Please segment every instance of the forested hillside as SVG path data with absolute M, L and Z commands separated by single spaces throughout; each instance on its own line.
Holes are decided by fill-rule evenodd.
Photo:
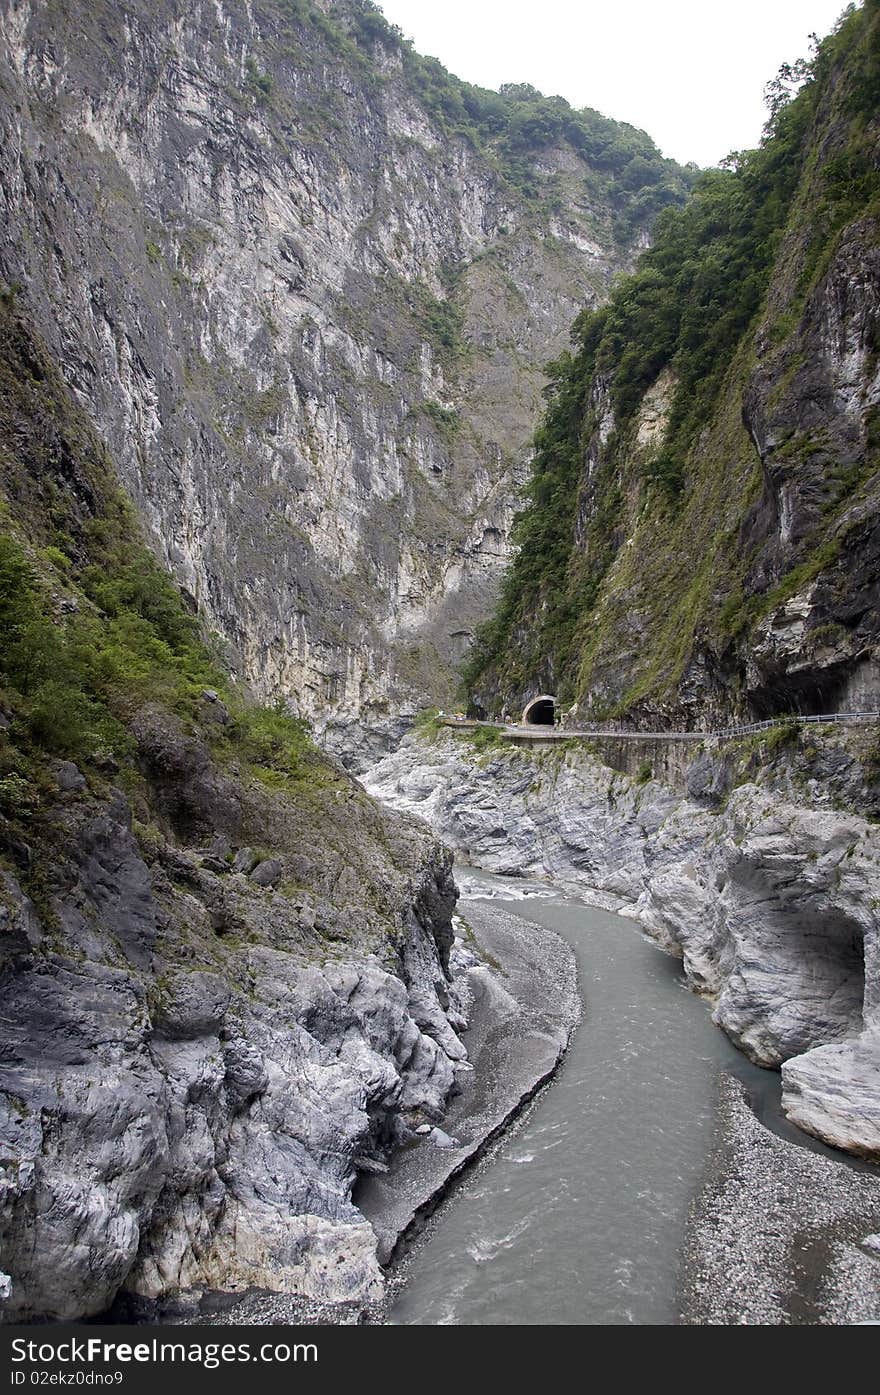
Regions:
M 548 408 L 536 436 L 532 477 L 514 530 L 519 549 L 494 618 L 483 629 L 467 668 L 467 686 L 488 711 L 516 705 L 532 691 L 553 691 L 584 715 L 704 723 L 725 715 L 810 710 L 877 698 L 878 400 L 880 13 L 874 1 L 851 10 L 808 62 L 785 69 L 769 87 L 770 115 L 761 148 L 732 155 L 724 168 L 703 174 L 688 205 L 659 215 L 653 244 L 603 308 L 585 311 L 575 324 L 572 349 L 552 364 Z

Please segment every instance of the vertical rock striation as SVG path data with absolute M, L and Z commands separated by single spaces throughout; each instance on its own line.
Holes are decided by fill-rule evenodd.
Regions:
M 461 105 L 470 90 L 413 53 L 368 4 L 280 0 L 48 5 L 12 0 L 0 17 L 0 131 L 7 156 L 0 179 L 0 275 L 14 287 L 103 436 L 164 560 L 229 647 L 235 667 L 263 696 L 281 697 L 310 719 L 383 712 L 389 702 L 450 701 L 452 671 L 495 593 L 543 382 L 541 365 L 563 347 L 575 312 L 604 298 L 613 275 L 630 264 L 655 206 L 683 194 L 682 174 L 642 134 L 597 117 L 594 150 L 583 151 L 562 134 L 522 120 L 516 155 Z M 494 95 L 501 132 L 521 108 Z
M 637 917 L 664 946 L 681 957 L 690 986 L 713 1001 L 713 1016 L 738 1047 L 761 1066 L 783 1068 L 783 1107 L 796 1124 L 828 1142 L 857 1154 L 880 1158 L 880 923 L 877 915 L 880 851 L 876 824 L 832 807 L 830 797 L 804 808 L 796 780 L 748 779 L 731 789 L 730 774 L 714 791 L 703 767 L 693 785 L 709 792 L 703 797 L 676 793 L 651 779 L 641 781 L 611 770 L 582 750 L 563 753 L 502 750 L 476 757 L 461 738 L 447 735 L 431 746 L 410 737 L 369 774 L 368 787 L 386 803 L 421 816 L 464 860 L 503 874 L 547 876 Z
M 49 892 L 39 913 L 11 874 L 3 872 L 0 904 L 4 949 L 0 994 L 4 1033 L 0 1120 L 3 1142 L 0 1224 L 4 1268 L 11 1278 L 3 1320 L 74 1319 L 104 1311 L 121 1291 L 138 1300 L 159 1300 L 189 1290 L 260 1287 L 327 1300 L 367 1302 L 382 1295 L 374 1233 L 349 1199 L 359 1165 L 383 1158 L 423 1117 L 439 1122 L 454 1086 L 454 1064 L 465 1055 L 452 1023 L 463 1024 L 446 964 L 455 894 L 448 860 L 401 825 L 379 874 L 389 887 L 388 920 L 313 892 L 271 891 L 240 872 L 211 872 L 209 857 L 178 846 L 155 849 L 149 865 L 131 832 L 131 808 L 119 791 L 110 803 L 91 794 L 67 795 L 52 817 L 66 854 L 33 849 Z M 367 817 L 360 836 L 375 837 L 377 816 Z M 288 879 L 296 857 L 290 849 L 282 858 Z M 222 900 L 223 934 L 213 927 Z

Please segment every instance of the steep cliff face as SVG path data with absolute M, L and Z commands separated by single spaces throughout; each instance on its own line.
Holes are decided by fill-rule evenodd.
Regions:
M 4 1049 L 0 1104 L 3 1157 L 0 1215 L 6 1285 L 3 1320 L 72 1319 L 104 1311 L 120 1292 L 152 1301 L 192 1290 L 262 1287 L 333 1302 L 377 1300 L 383 1292 L 373 1231 L 350 1201 L 357 1169 L 382 1164 L 392 1147 L 424 1119 L 440 1121 L 464 1052 L 450 1022 L 463 1025 L 436 944 L 450 929 L 455 892 L 443 857 L 428 866 L 425 844 L 366 810 L 351 811 L 337 836 L 346 850 L 345 868 L 323 847 L 304 873 L 302 810 L 279 797 L 260 809 L 285 823 L 268 885 L 265 862 L 239 843 L 258 818 L 246 791 L 216 779 L 214 793 L 240 802 L 237 835 L 208 807 L 204 819 L 215 831 L 207 848 L 162 838 L 147 851 L 136 835 L 132 800 L 84 776 L 80 785 L 45 802 L 44 829 L 56 848 L 31 834 L 27 874 L 3 871 L 0 904 L 4 946 L 2 998 Z M 367 854 L 358 874 L 385 905 L 366 908 L 353 893 L 351 836 L 358 836 Z M 38 909 L 21 888 L 36 875 L 49 887 Z M 192 738 L 184 746 L 188 763 L 205 757 Z
M 206 1290 L 273 1289 L 289 1318 L 354 1321 L 383 1296 L 382 1263 L 404 1227 L 555 1067 L 578 1012 L 573 963 L 562 943 L 527 947 L 542 967 L 500 980 L 455 923 L 451 855 L 414 821 L 380 809 L 282 707 L 260 707 L 206 647 L 197 619 L 147 546 L 106 450 L 14 296 L 0 295 L 0 1261 L 0 1321 L 72 1320 L 104 1312 L 156 1316 L 177 1303 L 190 1311 Z M 352 1191 L 359 1177 L 385 1173 L 405 1144 L 408 1173 L 380 1193 L 367 1219 Z M 439 1129 L 454 1102 L 456 1138 Z
M 3 1319 L 67 1319 L 100 1312 L 119 1295 L 150 1303 L 187 1291 L 263 1287 L 363 1306 L 382 1291 L 375 1234 L 351 1199 L 357 1174 L 381 1171 L 401 1143 L 424 1146 L 458 1093 L 472 972 L 490 1000 L 491 972 L 454 938 L 451 857 L 411 821 L 384 813 L 312 743 L 299 716 L 343 717 L 449 693 L 449 671 L 495 587 L 546 355 L 558 347 L 575 307 L 601 299 L 615 270 L 629 263 L 658 207 L 681 199 L 688 180 L 640 133 L 520 87 L 502 96 L 466 87 L 414 53 L 365 0 L 76 5 L 13 3 L 0 16 L 0 493 L 0 1006 L 5 1025 L 0 1086 Z M 552 1048 L 525 1093 L 565 1048 L 562 1026 Z M 473 1152 L 482 1142 L 477 1124 L 456 1146 Z
M 543 380 L 540 365 L 564 343 L 575 311 L 604 299 L 613 274 L 630 264 L 657 207 L 682 198 L 687 179 L 643 134 L 521 88 L 504 98 L 455 82 L 432 60 L 419 59 L 368 2 L 289 0 L 36 4 L 13 0 L 0 16 L 1 276 L 18 290 L 74 392 L 98 425 L 164 559 L 230 649 L 231 661 L 257 690 L 308 716 L 378 712 L 394 701 L 450 700 L 451 672 L 495 593 Z
M 796 1124 L 841 1149 L 880 1158 L 880 941 L 876 908 L 880 891 L 880 842 L 876 825 L 834 804 L 827 791 L 808 789 L 817 742 L 826 745 L 825 759 L 851 772 L 850 794 L 857 797 L 863 776 L 859 756 L 829 733 L 773 760 L 751 747 L 702 753 L 691 767 L 686 795 L 647 778 L 633 778 L 610 769 L 583 749 L 538 752 L 501 746 L 477 756 L 462 737 L 443 734 L 432 744 L 411 736 L 371 772 L 368 786 L 387 803 L 420 816 L 467 861 L 510 876 L 544 875 L 637 918 L 665 947 L 682 956 L 688 982 L 712 1001 L 714 1018 L 740 1049 L 762 1066 L 783 1068 L 783 1107 Z
M 604 310 L 581 317 L 575 354 L 557 364 L 552 404 L 539 432 L 529 502 L 519 526 L 520 549 L 494 622 L 485 630 L 469 667 L 472 690 L 486 710 L 512 710 L 537 691 L 558 692 L 573 716 L 622 717 L 647 725 L 716 726 L 732 717 L 880 706 L 878 474 L 878 411 L 880 407 L 880 175 L 877 168 L 880 13 L 871 0 L 821 45 L 799 96 L 777 108 L 764 146 L 704 178 L 688 208 L 658 219 L 655 244 Z
M 0 1075 L 0 1245 L 4 1275 L 0 1320 L 72 1319 L 104 1310 L 120 1290 L 151 1301 L 188 1289 L 260 1286 L 363 1305 L 382 1289 L 373 1232 L 350 1201 L 357 1170 L 377 1166 L 422 1122 L 442 1118 L 462 1059 L 463 1000 L 451 919 L 456 897 L 449 854 L 409 821 L 383 814 L 345 774 L 316 751 L 295 720 L 250 704 L 207 653 L 179 596 L 142 542 L 101 443 L 24 317 L 0 298 L 0 1015 L 4 1024 Z

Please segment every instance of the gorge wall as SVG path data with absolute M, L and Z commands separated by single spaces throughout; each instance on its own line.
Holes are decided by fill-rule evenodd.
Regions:
M 0 298 L 0 1038 L 0 1321 L 74 1319 L 104 1311 L 121 1291 L 145 1304 L 189 1290 L 263 1287 L 362 1306 L 382 1292 L 373 1231 L 350 1201 L 357 1172 L 378 1167 L 423 1121 L 438 1122 L 457 1086 L 468 958 L 454 942 L 451 858 L 423 828 L 381 810 L 280 711 L 257 708 L 210 657 L 180 596 L 145 545 L 101 442 L 37 335 L 7 297 Z
M 696 756 L 691 768 L 688 793 L 677 793 L 646 775 L 634 778 L 611 769 L 573 742 L 568 750 L 513 748 L 502 743 L 478 754 L 467 738 L 441 731 L 433 741 L 413 734 L 369 773 L 368 788 L 387 804 L 420 816 L 464 861 L 509 876 L 543 876 L 605 906 L 635 916 L 665 947 L 681 956 L 689 985 L 712 1000 L 714 1020 L 748 1056 L 762 1066 L 783 1068 L 783 1108 L 797 1125 L 839 1148 L 880 1159 L 880 843 L 876 822 L 860 816 L 871 739 L 810 731 L 780 755 L 754 743 Z M 836 772 L 836 783 L 816 780 L 817 762 Z
M 0 275 L 26 307 L 72 390 L 98 427 L 163 559 L 227 648 L 229 663 L 259 692 L 310 718 L 382 713 L 390 704 L 450 703 L 456 665 L 495 596 L 543 383 L 542 364 L 565 346 L 574 314 L 605 299 L 614 274 L 631 265 L 658 208 L 682 199 L 691 176 L 660 156 L 645 134 L 520 86 L 501 96 L 464 85 L 413 51 L 366 0 L 221 0 L 64 4 L 9 0 L 0 16 L 0 131 L 6 156 L 0 176 Z
M 618 718 L 646 727 L 720 728 L 734 719 L 853 708 L 880 709 L 878 471 L 880 391 L 880 174 L 877 169 L 880 18 L 875 0 L 869 0 L 820 45 L 793 101 L 771 85 L 773 112 L 763 145 L 704 177 L 687 207 L 660 214 L 652 247 L 605 307 L 579 318 L 573 353 L 557 363 L 549 409 L 539 429 L 527 510 L 518 528 L 519 549 L 493 620 L 484 627 L 467 673 L 472 695 L 486 713 L 516 712 L 536 692 L 557 693 L 573 723 Z

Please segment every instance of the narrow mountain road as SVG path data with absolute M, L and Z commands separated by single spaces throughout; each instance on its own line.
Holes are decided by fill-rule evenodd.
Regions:
M 438 718 L 438 725 L 456 729 L 492 728 L 497 730 L 506 738 L 539 741 L 563 741 L 575 738 L 596 738 L 647 741 L 664 741 L 703 742 L 709 739 L 730 739 L 773 729 L 781 724 L 791 722 L 800 725 L 820 724 L 860 725 L 880 721 L 880 710 L 811 715 L 787 714 L 771 719 L 719 729 L 686 731 L 678 730 L 655 731 L 643 730 L 623 730 L 611 727 L 580 728 L 518 723 L 494 723 L 490 721 L 452 717 Z

